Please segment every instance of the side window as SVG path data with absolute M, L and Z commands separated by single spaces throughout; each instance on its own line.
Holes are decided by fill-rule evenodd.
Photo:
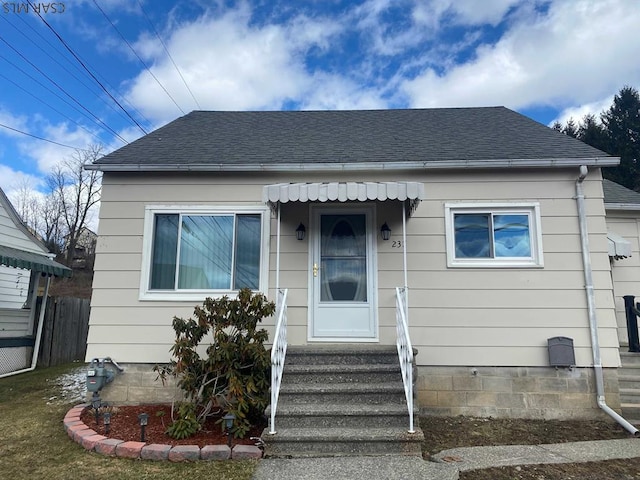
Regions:
M 497 267 L 520 266 L 542 266 L 542 256 L 539 214 L 537 204 L 490 205 L 462 204 L 445 204 L 448 266 L 452 267 L 459 266 Z

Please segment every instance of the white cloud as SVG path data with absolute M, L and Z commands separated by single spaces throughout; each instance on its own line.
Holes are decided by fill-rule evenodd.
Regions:
M 14 170 L 8 166 L 0 164 L 0 187 L 9 198 L 13 198 L 15 192 L 24 185 L 31 185 L 34 189 L 41 185 L 42 181 L 40 178 L 23 172 Z
M 386 103 L 381 97 L 379 92 L 373 88 L 367 88 L 354 82 L 337 75 L 319 74 L 314 77 L 313 82 L 308 94 L 302 104 L 302 109 L 309 110 L 355 110 L 378 109 L 386 108 Z
M 521 0 L 484 0 L 481 4 L 476 0 L 435 0 L 430 2 L 416 1 L 412 11 L 412 16 L 416 24 L 428 27 L 435 30 L 440 28 L 441 22 L 445 21 L 458 25 L 473 26 L 487 24 L 495 26 L 501 22 L 512 7 L 518 4 Z
M 245 6 L 215 18 L 204 16 L 173 31 L 167 45 L 182 74 L 202 109 L 227 110 L 278 109 L 285 102 L 300 99 L 313 80 L 305 68 L 305 53 L 312 47 L 329 49 L 329 38 L 338 33 L 341 27 L 324 19 L 314 19 L 300 15 L 287 25 L 268 24 L 261 26 L 250 24 L 250 12 Z M 182 114 L 169 97 L 148 73 L 143 72 L 130 82 L 128 97 L 143 113 L 154 121 L 163 123 Z M 145 36 L 140 39 L 136 47 L 154 57 L 152 71 L 185 112 L 197 108 L 170 60 L 156 48 L 146 44 L 158 40 Z
M 475 60 L 451 67 L 441 76 L 432 69 L 426 69 L 414 79 L 406 81 L 403 86 L 414 107 L 504 105 L 514 108 L 555 104 L 561 107 L 592 101 L 610 94 L 624 84 L 640 85 L 640 63 L 633 60 L 640 49 L 640 36 L 636 34 L 640 19 L 640 4 L 634 0 L 579 0 L 568 2 L 559 0 L 550 4 L 547 14 L 532 15 L 528 9 L 526 15 L 515 15 L 509 29 L 495 45 L 483 45 L 477 48 Z
M 440 2 L 446 5 L 454 15 L 454 21 L 459 24 L 468 25 L 478 25 L 485 24 L 496 25 L 500 23 L 511 8 L 520 3 L 520 0 L 484 0 L 480 6 L 478 0 L 445 0 Z
M 17 138 L 23 135 L 15 130 L 23 131 L 27 131 L 27 123 L 28 121 L 26 115 L 15 115 L 6 109 L 0 108 L 0 123 L 11 128 L 0 128 L 0 134 L 5 135 L 9 137 L 13 137 Z
M 438 8 L 429 11 L 413 6 L 414 2 L 405 0 L 393 3 L 389 0 L 368 0 L 353 9 L 349 16 L 348 23 L 364 34 L 363 47 L 376 55 L 389 56 L 402 55 L 406 49 L 416 46 L 426 39 L 434 38 L 439 30 L 440 12 Z M 401 15 L 397 10 L 406 10 L 408 14 L 407 25 L 402 28 L 393 20 L 389 20 L 388 15 Z
M 577 124 L 581 122 L 585 115 L 592 114 L 599 120 L 599 115 L 604 111 L 609 109 L 613 102 L 614 96 L 612 95 L 604 99 L 567 108 L 560 112 L 556 118 L 549 123 L 550 127 L 557 121 L 564 125 L 571 119 Z
M 44 175 L 50 173 L 55 166 L 73 154 L 74 150 L 66 147 L 43 141 L 31 138 L 18 141 L 18 149 L 24 157 L 31 159 L 36 163 L 38 171 Z M 82 149 L 91 144 L 97 143 L 95 138 L 86 131 L 79 129 L 72 129 L 65 123 L 55 124 L 57 125 L 46 124 L 42 125 L 39 136 L 49 139 L 61 144 Z

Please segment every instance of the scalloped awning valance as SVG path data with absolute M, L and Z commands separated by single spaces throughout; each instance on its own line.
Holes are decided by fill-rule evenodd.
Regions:
M 407 201 L 407 211 L 411 214 L 425 196 L 423 183 L 419 182 L 399 181 L 395 182 L 339 182 L 317 183 L 283 183 L 264 186 L 262 200 L 273 208 L 279 203 L 298 202 L 346 202 L 385 201 L 390 200 Z

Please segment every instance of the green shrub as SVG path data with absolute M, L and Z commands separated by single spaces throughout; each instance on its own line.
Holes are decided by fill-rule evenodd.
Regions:
M 178 407 L 178 413 L 177 417 L 166 430 L 166 434 L 175 439 L 181 440 L 195 434 L 201 429 L 201 425 L 196 417 L 195 404 L 183 402 Z
M 263 345 L 268 337 L 266 330 L 257 328 L 258 323 L 275 312 L 275 304 L 259 293 L 254 294 L 248 289 L 242 289 L 233 300 L 226 296 L 215 300 L 208 298 L 194 309 L 194 318 L 186 319 L 174 317 L 173 326 L 176 336 L 174 344 L 170 350 L 175 359 L 169 365 L 153 367 L 163 380 L 170 374 L 176 377 L 187 401 L 193 405 L 197 421 L 201 423 L 211 414 L 223 412 L 235 414 L 233 433 L 236 437 L 243 437 L 249 430 L 253 420 L 261 416 L 268 403 L 270 376 L 270 355 Z

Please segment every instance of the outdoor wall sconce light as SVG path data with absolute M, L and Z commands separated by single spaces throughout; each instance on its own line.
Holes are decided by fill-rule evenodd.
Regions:
M 228 439 L 228 447 L 231 448 L 232 446 L 232 435 L 231 431 L 235 419 L 235 415 L 231 413 L 227 414 L 223 417 L 223 418 Z
M 295 231 L 297 240 L 301 241 L 304 240 L 306 233 L 306 229 L 305 227 L 301 222 L 298 227 L 297 227 Z
M 105 412 L 103 415 L 103 421 L 105 429 L 105 433 L 107 436 L 110 432 L 111 414 L 110 412 L 109 412 Z
M 144 413 L 140 413 L 138 416 L 139 422 L 141 429 L 140 441 L 145 443 L 145 427 L 147 426 L 148 422 L 148 414 Z
M 384 241 L 390 240 L 391 230 L 387 223 L 385 222 L 382 226 L 380 230 L 381 236 Z

